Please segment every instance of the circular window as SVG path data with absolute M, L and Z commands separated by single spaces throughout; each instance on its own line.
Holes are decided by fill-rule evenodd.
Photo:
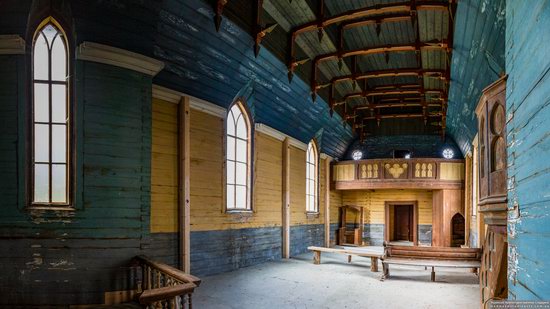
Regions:
M 452 149 L 448 148 L 447 148 L 443 150 L 442 154 L 444 158 L 448 159 L 452 159 L 454 156 L 454 151 Z
M 352 152 L 352 156 L 353 160 L 361 160 L 363 156 L 363 155 L 362 151 L 358 150 L 356 150 Z

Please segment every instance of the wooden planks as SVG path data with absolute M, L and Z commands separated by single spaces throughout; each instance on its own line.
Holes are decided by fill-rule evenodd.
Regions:
M 283 249 L 282 258 L 290 258 L 290 152 L 289 139 L 290 138 L 286 137 L 283 143 L 282 152 L 282 175 L 283 173 L 282 180 L 283 199 L 282 206 L 282 229 L 283 233 L 282 238 L 282 251 Z
M 432 224 L 432 192 L 427 190 L 400 190 L 392 189 L 390 190 L 373 190 L 351 191 L 342 191 L 343 204 L 357 205 L 365 207 L 365 223 L 384 224 L 385 202 L 388 201 L 418 201 L 419 224 Z
M 152 127 L 151 172 L 151 222 L 150 229 L 152 233 L 173 232 L 178 231 L 178 120 L 178 107 L 177 105 L 154 98 L 152 102 Z
M 183 97 L 178 107 L 178 159 L 178 219 L 180 263 L 180 267 L 184 272 L 189 273 L 190 269 L 190 221 L 191 217 L 190 212 L 190 162 L 191 158 L 190 153 L 190 108 L 189 97 Z
M 325 247 L 330 247 L 330 202 L 331 204 L 330 197 L 330 161 L 328 158 L 324 160 L 321 160 L 321 164 L 323 165 L 324 169 L 322 175 L 324 175 L 323 184 L 324 182 L 324 190 L 320 191 L 324 193 L 324 199 L 323 203 L 324 209 L 324 220 L 325 234 L 324 232 L 325 237 L 324 241 Z

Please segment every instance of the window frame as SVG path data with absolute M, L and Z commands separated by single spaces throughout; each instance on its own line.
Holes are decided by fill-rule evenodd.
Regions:
M 246 105 L 243 100 L 237 100 L 228 107 L 224 123 L 224 132 L 223 137 L 224 153 L 223 170 L 224 168 L 223 191 L 223 208 L 224 212 L 229 214 L 234 213 L 253 213 L 252 196 L 253 190 L 252 186 L 253 162 L 253 155 L 252 151 L 253 143 L 253 123 L 251 115 Z M 229 185 L 237 186 L 237 183 L 228 184 L 228 161 L 233 161 L 235 165 L 235 169 L 233 178 L 236 183 L 236 173 L 237 163 L 246 164 L 247 169 L 246 174 L 246 208 L 228 207 L 228 189 Z M 236 157 L 237 153 L 237 140 L 244 140 L 240 137 L 237 137 L 237 128 L 238 118 L 234 125 L 235 135 L 233 136 L 228 134 L 229 118 L 230 114 L 236 105 L 241 115 L 245 122 L 247 135 L 246 144 L 246 151 L 247 161 L 246 163 L 238 161 Z M 235 139 L 234 159 L 228 159 L 228 138 L 231 138 Z M 236 200 L 236 188 L 233 194 Z
M 308 144 L 306 150 L 306 161 L 305 159 L 306 167 L 306 187 L 305 185 L 306 191 L 305 195 L 306 199 L 306 214 L 319 214 L 320 210 L 319 209 L 319 162 L 320 156 L 316 142 L 313 138 Z M 310 181 L 314 182 L 313 194 L 310 194 L 308 189 Z M 314 209 L 309 209 L 309 199 L 312 195 L 313 199 L 313 203 Z M 312 168 L 314 173 L 313 179 L 309 178 L 309 168 Z M 313 153 L 313 163 L 309 161 L 309 156 L 310 148 Z
M 29 66 L 27 71 L 28 75 L 28 89 L 27 126 L 26 143 L 27 169 L 26 193 L 27 200 L 26 207 L 32 209 L 59 210 L 75 210 L 75 196 L 74 191 L 75 187 L 74 178 L 75 163 L 74 138 L 76 129 L 74 123 L 74 93 L 72 76 L 74 75 L 74 58 L 71 52 L 74 48 L 72 37 L 68 35 L 70 28 L 63 22 L 52 15 L 48 15 L 44 18 L 36 19 L 40 21 L 30 26 L 27 35 L 28 42 L 31 42 L 29 48 L 31 52 L 27 54 Z M 34 202 L 35 190 L 35 175 L 34 177 L 35 153 L 35 111 L 34 107 L 35 99 L 35 83 L 41 80 L 35 80 L 34 75 L 34 66 L 35 44 L 42 30 L 50 24 L 56 29 L 64 43 L 65 51 L 66 77 L 65 81 L 53 81 L 51 75 L 52 70 L 51 49 L 48 53 L 48 79 L 38 83 L 48 85 L 48 105 L 50 110 L 48 124 L 50 126 L 49 135 L 52 136 L 51 127 L 55 123 L 51 118 L 52 92 L 51 94 L 52 85 L 60 84 L 65 85 L 66 111 L 66 119 L 65 128 L 66 138 L 65 160 L 66 202 L 51 202 L 52 196 L 52 183 L 51 166 L 49 177 L 49 198 L 50 202 Z M 51 137 L 49 143 L 49 157 L 48 165 L 54 165 L 51 155 L 52 151 L 51 142 Z

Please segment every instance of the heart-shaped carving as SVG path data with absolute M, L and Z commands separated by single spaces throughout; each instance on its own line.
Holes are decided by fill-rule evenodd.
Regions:
M 399 178 L 405 171 L 408 165 L 405 163 L 400 166 L 399 164 L 395 163 L 392 165 L 388 163 L 384 165 L 386 166 L 385 167 L 392 176 L 394 178 Z

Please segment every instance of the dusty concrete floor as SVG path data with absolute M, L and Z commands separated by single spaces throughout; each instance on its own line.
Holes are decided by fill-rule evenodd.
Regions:
M 436 270 L 436 283 L 430 282 L 430 271 L 420 267 L 391 266 L 391 278 L 383 282 L 379 281 L 381 272 L 375 273 L 370 272 L 370 259 L 354 257 L 352 263 L 348 264 L 346 255 L 323 253 L 321 265 L 313 265 L 312 254 L 308 253 L 289 260 L 268 263 L 241 269 L 236 271 L 203 278 L 202 284 L 193 295 L 193 304 L 195 308 L 255 308 L 377 308 L 459 308 L 464 309 L 479 308 L 478 297 L 478 279 L 475 274 L 462 270 Z

